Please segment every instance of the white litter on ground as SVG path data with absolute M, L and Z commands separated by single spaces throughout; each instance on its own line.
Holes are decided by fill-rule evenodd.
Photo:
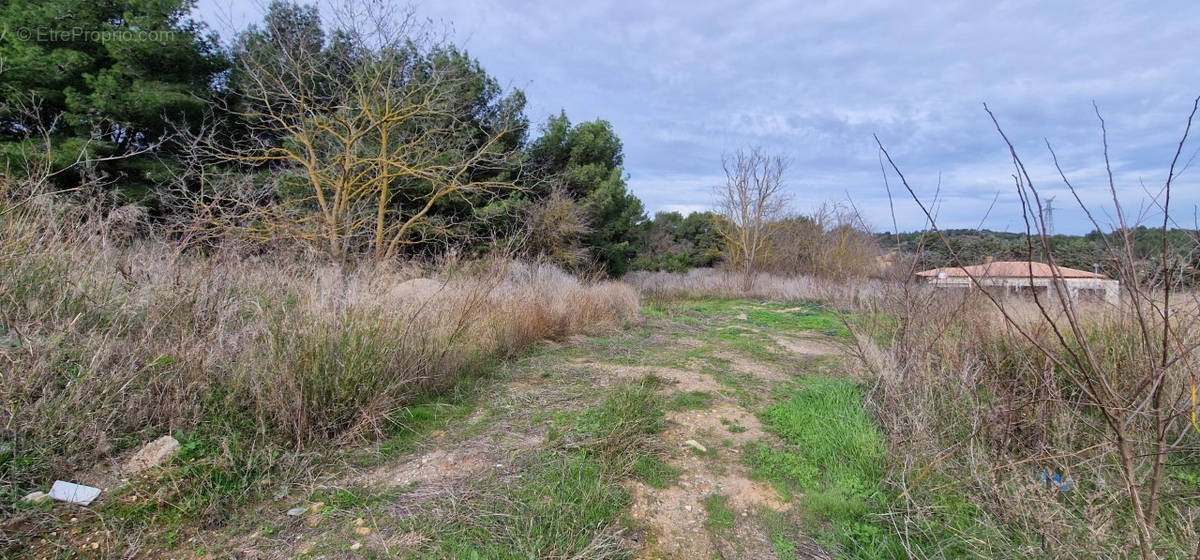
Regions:
M 49 494 L 52 499 L 84 506 L 90 505 L 100 495 L 101 490 L 98 488 L 78 484 L 60 480 L 55 480 Z

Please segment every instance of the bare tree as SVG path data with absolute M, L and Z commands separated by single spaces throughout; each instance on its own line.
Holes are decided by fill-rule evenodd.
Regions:
M 439 43 L 415 22 L 411 9 L 396 9 L 383 2 L 349 0 L 336 11 L 334 29 L 323 38 L 319 32 L 274 27 L 269 17 L 266 30 L 243 36 L 235 46 L 235 71 L 230 85 L 237 103 L 223 108 L 222 114 L 250 130 L 239 137 L 212 130 L 193 142 L 203 174 L 201 195 L 193 202 L 204 218 L 259 239 L 296 239 L 309 241 L 331 254 L 342 258 L 354 248 L 364 249 L 378 259 L 394 257 L 403 248 L 445 233 L 452 224 L 434 217 L 438 204 L 470 205 L 503 190 L 515 188 L 513 181 L 495 179 L 507 156 L 503 140 L 512 133 L 512 125 L 499 117 L 485 127 L 476 125 L 458 94 L 472 77 L 453 64 L 441 65 L 429 54 Z M 211 174 L 212 163 L 230 167 L 274 170 L 275 181 L 265 187 Z
M 749 291 L 767 253 L 777 221 L 781 218 L 789 202 L 789 198 L 784 190 L 784 175 L 790 163 L 786 157 L 766 153 L 760 147 L 747 150 L 740 149 L 732 155 L 727 154 L 721 159 L 726 178 L 725 184 L 716 187 L 717 209 L 723 219 L 719 221 L 718 229 L 725 245 L 726 258 L 729 265 L 740 271 L 743 277 L 743 290 Z

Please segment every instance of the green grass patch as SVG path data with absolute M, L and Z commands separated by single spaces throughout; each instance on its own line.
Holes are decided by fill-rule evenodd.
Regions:
M 703 505 L 707 514 L 706 526 L 715 530 L 721 531 L 733 528 L 735 519 L 735 512 L 728 505 L 728 497 L 718 494 L 712 494 L 703 500 Z
M 886 446 L 882 435 L 862 406 L 860 390 L 853 382 L 843 379 L 805 378 L 786 390 L 783 399 L 767 408 L 761 415 L 765 426 L 785 441 L 783 446 L 756 441 L 747 446 L 745 456 L 753 468 L 752 475 L 768 479 L 786 496 L 802 492 L 804 508 L 820 519 L 812 529 L 824 544 L 857 558 L 904 558 L 904 551 L 898 540 L 879 520 L 875 514 L 884 511 L 886 505 L 880 482 L 884 474 Z
M 767 531 L 768 538 L 778 560 L 796 560 L 798 556 L 798 545 L 796 541 L 796 523 L 792 516 L 762 508 L 760 514 Z
M 664 309 L 655 306 L 647 305 L 642 305 L 641 312 L 644 316 L 660 319 L 666 319 L 668 316 Z
M 506 559 L 592 557 L 624 557 L 619 548 L 597 550 L 591 548 L 604 533 L 615 539 L 620 529 L 620 517 L 629 505 L 629 497 L 619 482 L 632 474 L 654 486 L 665 487 L 679 474 L 650 450 L 650 435 L 663 430 L 663 400 L 653 391 L 658 384 L 651 378 L 610 389 L 598 403 L 582 411 L 560 439 L 572 444 L 542 453 L 525 464 L 519 481 L 480 480 L 468 499 L 432 507 L 433 512 L 404 521 L 409 528 L 435 537 L 418 551 L 417 558 Z
M 510 490 L 479 497 L 463 511 L 455 513 L 447 524 L 445 517 L 423 516 L 412 527 L 423 533 L 435 535 L 435 539 L 422 548 L 417 556 L 428 558 L 497 559 L 554 558 L 577 557 L 586 550 L 600 531 L 615 531 L 615 521 L 627 506 L 629 498 L 602 461 L 583 453 L 563 455 L 549 453 L 542 457 L 527 481 Z
M 101 506 L 104 513 L 134 527 L 156 527 L 169 540 L 173 530 L 201 518 L 211 521 L 225 519 L 237 508 L 261 497 L 264 489 L 259 482 L 276 471 L 281 452 L 264 450 L 245 443 L 243 439 L 229 433 L 218 435 L 195 432 L 174 434 L 181 444 L 179 452 L 161 472 L 159 476 L 144 482 L 136 481 Z
M 467 417 L 475 408 L 467 399 L 453 397 L 447 398 L 434 397 L 425 401 L 406 407 L 389 417 L 392 428 L 386 440 L 381 443 L 378 454 L 384 458 L 390 458 L 410 451 L 432 431 L 445 428 L 453 422 Z
M 816 304 L 804 304 L 787 310 L 773 309 L 760 309 L 747 312 L 747 322 L 757 327 L 788 331 L 808 331 L 822 333 L 837 336 L 848 336 L 849 332 L 840 316 Z
M 648 377 L 641 382 L 622 385 L 610 390 L 598 404 L 586 410 L 578 416 L 576 428 L 581 434 L 600 440 L 606 444 L 627 444 L 641 437 L 659 432 L 663 429 L 663 404 L 661 398 L 654 391 L 658 384 Z
M 736 323 L 777 330 L 819 332 L 834 335 L 848 335 L 839 313 L 828 309 L 818 302 L 796 302 L 792 303 L 764 302 L 741 299 L 703 299 L 695 300 L 683 299 L 674 301 L 668 306 L 669 314 L 678 320 L 684 317 L 728 320 Z
M 702 391 L 690 391 L 688 392 L 680 393 L 673 396 L 670 402 L 670 407 L 674 410 L 703 410 L 711 408 L 714 398 L 713 394 Z
M 741 299 L 682 299 L 674 301 L 671 305 L 673 309 L 680 314 L 713 318 L 724 318 L 733 317 L 746 310 L 762 304 L 757 302 Z
M 654 488 L 665 489 L 677 480 L 680 474 L 679 470 L 672 467 L 656 454 L 642 454 L 636 458 L 633 469 L 638 479 Z
M 738 433 L 744 433 L 748 429 L 734 421 L 727 418 L 721 418 L 720 421 L 722 425 L 726 426 L 729 432 L 737 434 Z
M 765 335 L 737 326 L 731 326 L 723 328 L 714 329 L 705 334 L 705 338 L 715 343 L 730 347 L 755 360 L 763 362 L 776 362 L 780 357 L 780 348 L 775 342 Z
M 322 513 L 328 513 L 338 511 L 345 511 L 349 512 L 360 511 L 385 502 L 394 497 L 393 493 L 385 489 L 373 488 L 334 488 L 315 491 L 310 498 L 311 502 L 315 503 L 319 502 L 325 504 Z

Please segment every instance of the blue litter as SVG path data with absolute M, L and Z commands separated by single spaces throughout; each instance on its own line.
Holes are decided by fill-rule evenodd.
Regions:
M 1064 478 L 1061 474 L 1057 473 L 1052 474 L 1044 471 L 1038 473 L 1039 480 L 1048 487 L 1054 487 L 1065 493 L 1069 491 L 1073 485 L 1073 480 L 1070 476 Z

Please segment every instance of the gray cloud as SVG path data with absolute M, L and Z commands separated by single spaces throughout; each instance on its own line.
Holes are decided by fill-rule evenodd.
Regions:
M 704 208 L 720 175 L 720 154 L 745 146 L 761 146 L 794 159 L 789 183 L 800 212 L 825 200 L 851 198 L 878 229 L 891 229 L 891 218 L 872 134 L 878 134 L 917 190 L 930 197 L 940 183 L 940 221 L 948 227 L 975 227 L 996 199 L 985 227 L 1022 229 L 1007 151 L 981 106 L 987 101 L 1028 164 L 1037 184 L 1058 199 L 1057 229 L 1076 233 L 1090 228 L 1053 170 L 1044 142 L 1049 140 L 1088 204 L 1110 204 L 1092 101 L 1098 103 L 1108 122 L 1114 169 L 1123 200 L 1133 210 L 1146 205 L 1161 185 L 1193 97 L 1200 93 L 1200 77 L 1191 48 L 1200 5 L 1193 2 L 1117 3 L 1008 1 L 938 5 L 907 2 L 744 2 L 740 7 L 710 0 L 685 3 L 658 1 L 565 4 L 550 1 L 462 0 L 418 5 L 420 14 L 453 25 L 452 36 L 504 83 L 526 90 L 535 122 L 564 108 L 574 121 L 601 118 L 611 121 L 625 143 L 630 186 L 651 210 Z M 1200 178 L 1188 168 L 1173 195 L 1174 217 L 1188 227 L 1200 198 Z M 910 201 L 895 201 L 900 229 L 921 228 L 925 222 Z M 228 7 L 254 12 L 248 1 L 202 0 L 199 7 L 206 18 Z

